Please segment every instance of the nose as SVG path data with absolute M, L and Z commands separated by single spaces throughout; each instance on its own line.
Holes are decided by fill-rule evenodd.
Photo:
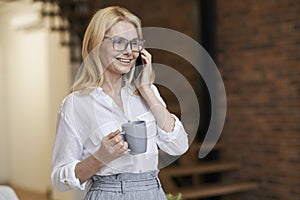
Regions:
M 128 44 L 125 49 L 124 48 L 123 54 L 132 54 L 132 50 L 130 44 Z

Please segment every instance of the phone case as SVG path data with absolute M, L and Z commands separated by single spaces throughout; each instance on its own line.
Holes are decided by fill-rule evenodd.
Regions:
M 141 72 L 143 68 L 143 62 L 141 56 L 142 55 L 139 55 L 136 61 L 136 63 L 134 75 L 135 80 L 139 75 Z

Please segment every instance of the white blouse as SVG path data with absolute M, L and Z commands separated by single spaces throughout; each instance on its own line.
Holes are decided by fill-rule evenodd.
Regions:
M 98 87 L 88 94 L 81 97 L 78 92 L 71 93 L 64 99 L 58 116 L 57 133 L 53 152 L 52 163 L 53 167 L 51 177 L 53 185 L 60 191 L 66 191 L 72 189 L 76 189 L 85 190 L 91 184 L 91 179 L 82 184 L 75 176 L 75 168 L 76 164 L 89 156 L 99 149 L 103 137 L 118 129 L 121 130 L 121 125 L 129 121 L 138 120 L 142 120 L 146 121 L 148 138 L 147 143 L 147 149 L 146 153 L 135 155 L 127 153 L 108 164 L 95 174 L 98 175 L 108 175 L 122 173 L 137 173 L 150 171 L 158 169 L 158 147 L 165 152 L 171 155 L 182 155 L 188 148 L 188 141 L 187 134 L 178 118 L 173 115 L 176 120 L 175 125 L 172 132 L 167 133 L 158 127 L 154 117 L 149 108 L 142 97 L 131 93 L 130 90 L 124 87 L 121 91 L 121 96 L 123 104 L 124 112 L 119 109 L 115 102 Z M 151 88 L 158 99 L 165 105 L 156 87 L 152 84 Z

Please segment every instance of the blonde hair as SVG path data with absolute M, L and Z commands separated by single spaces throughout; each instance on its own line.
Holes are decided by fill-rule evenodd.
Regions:
M 72 91 L 80 91 L 86 94 L 90 92 L 93 88 L 98 87 L 102 85 L 104 79 L 103 75 L 104 71 L 100 58 L 99 53 L 99 47 L 101 44 L 107 31 L 115 24 L 120 21 L 125 21 L 129 22 L 134 25 L 137 31 L 138 37 L 142 39 L 141 23 L 140 19 L 129 11 L 127 9 L 116 6 L 111 6 L 100 10 L 95 13 L 90 22 L 86 30 L 83 41 L 82 48 L 82 57 L 84 61 L 72 87 Z M 132 82 L 133 78 L 134 66 L 128 74 L 128 78 L 130 83 Z

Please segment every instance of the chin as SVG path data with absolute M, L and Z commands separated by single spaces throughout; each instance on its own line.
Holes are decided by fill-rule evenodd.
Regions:
M 122 74 L 128 74 L 129 73 L 131 68 L 128 70 L 123 70 Z
M 126 74 L 129 73 L 132 67 L 133 66 L 116 66 L 116 68 L 114 68 L 122 74 Z

